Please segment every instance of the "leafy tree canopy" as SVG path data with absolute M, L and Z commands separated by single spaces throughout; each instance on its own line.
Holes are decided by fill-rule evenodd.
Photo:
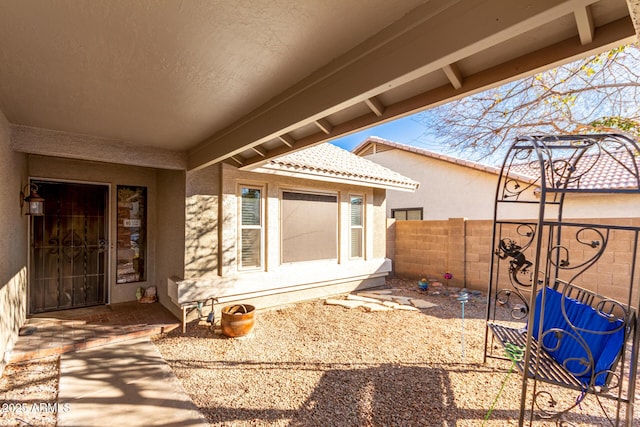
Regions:
M 625 132 L 640 139 L 640 47 L 636 44 L 621 47 L 531 76 L 505 85 L 463 98 L 419 114 L 416 119 L 425 126 L 424 139 L 450 147 L 452 152 L 477 160 L 490 160 L 510 145 L 517 135 L 613 132 Z

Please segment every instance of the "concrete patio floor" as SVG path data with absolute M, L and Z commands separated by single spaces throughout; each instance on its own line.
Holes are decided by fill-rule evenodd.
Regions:
M 152 335 L 168 332 L 180 326 L 180 321 L 158 303 L 144 304 L 134 302 L 104 306 L 100 306 L 46 313 L 31 317 L 21 329 L 21 333 L 14 347 L 10 363 L 17 363 L 61 354 L 59 374 L 57 421 L 57 426 L 109 426 L 116 425 L 139 426 L 204 426 L 208 425 L 150 339 Z
M 99 347 L 104 345 L 168 332 L 180 326 L 180 321 L 159 303 L 145 304 L 134 302 L 123 303 L 51 312 L 35 315 L 27 320 L 13 349 L 10 363 L 15 363 Z
M 58 427 L 73 426 L 95 427 L 99 426 L 205 426 L 209 425 L 185 391 L 173 372 L 147 337 L 131 341 L 124 341 L 98 348 L 65 354 L 60 359 L 60 376 L 58 400 Z

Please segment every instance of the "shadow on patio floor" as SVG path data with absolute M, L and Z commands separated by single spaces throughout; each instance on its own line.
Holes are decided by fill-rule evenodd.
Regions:
M 97 347 L 104 345 L 167 332 L 179 327 L 181 322 L 159 303 L 143 304 L 136 302 L 114 304 L 44 313 L 31 316 L 20 330 L 20 335 L 13 349 L 9 363 L 15 363 Z

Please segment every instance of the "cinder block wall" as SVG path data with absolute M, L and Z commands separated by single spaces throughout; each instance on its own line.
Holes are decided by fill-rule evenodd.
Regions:
M 443 275 L 448 272 L 449 254 L 449 221 L 396 221 L 395 226 L 395 254 L 394 265 L 396 276 L 419 279 L 426 276 L 432 279 L 442 279 Z M 452 273 L 456 281 L 461 279 L 458 274 Z
M 449 286 L 485 289 L 488 282 L 491 245 L 491 221 L 469 221 L 462 218 L 453 218 L 448 220 L 438 221 L 395 221 L 395 233 L 388 238 L 394 240 L 395 250 L 393 254 L 394 274 L 399 277 L 418 279 L 423 277 L 448 283 L 443 277 L 447 272 L 454 277 L 448 281 Z
M 628 298 L 629 289 L 628 285 L 633 266 L 635 264 L 635 274 L 637 278 L 640 265 L 640 253 L 636 253 L 636 259 L 634 263 L 634 231 L 620 229 L 618 230 L 611 230 L 608 242 L 606 247 L 597 263 L 575 279 L 575 283 L 586 288 L 605 295 L 616 300 L 624 301 Z M 569 247 L 571 255 L 569 259 L 570 266 L 575 268 L 576 273 L 580 270 L 578 266 L 589 261 L 601 247 L 590 247 L 591 240 L 598 240 L 598 236 L 591 230 L 583 230 L 579 227 L 574 227 L 569 230 L 563 230 L 562 244 Z M 640 226 L 640 218 L 618 218 L 614 219 L 588 219 L 583 221 L 596 224 L 603 223 L 624 227 L 629 226 L 636 227 Z M 637 301 L 638 282 L 633 289 L 632 301 Z M 576 234 L 580 230 L 580 242 L 571 236 Z
M 472 221 L 466 221 L 465 250 L 464 261 L 465 259 L 465 281 L 466 286 L 472 289 L 485 290 L 488 285 L 490 273 L 489 271 L 490 267 L 492 243 L 493 222 L 489 220 L 476 220 Z
M 459 217 L 444 221 L 393 221 L 393 227 L 388 227 L 388 246 L 396 249 L 387 253 L 393 262 L 394 274 L 399 277 L 417 280 L 423 276 L 445 282 L 442 276 L 447 272 L 453 275 L 453 279 L 449 281 L 449 286 L 464 287 L 486 291 L 489 280 L 489 271 L 492 254 L 492 220 L 466 220 Z M 633 262 L 633 233 L 628 231 L 612 230 L 606 249 L 597 263 L 575 279 L 575 283 L 579 285 L 615 299 L 626 300 L 628 293 L 628 284 Z M 563 228 L 562 244 L 569 248 L 571 266 L 577 266 L 589 260 L 597 250 L 577 241 L 575 234 L 581 227 L 571 228 Z M 618 218 L 614 219 L 580 219 L 579 222 L 596 224 L 601 223 L 623 226 L 640 226 L 640 218 Z M 509 259 L 499 261 L 507 265 L 500 268 L 502 284 L 508 282 L 507 272 Z M 583 231 L 580 239 L 588 243 L 595 237 Z M 567 270 L 563 278 L 570 277 L 578 272 Z M 531 248 L 525 252 L 528 259 L 532 260 L 533 256 Z M 640 260 L 636 260 L 636 268 L 640 268 Z M 633 292 L 638 292 L 637 285 Z

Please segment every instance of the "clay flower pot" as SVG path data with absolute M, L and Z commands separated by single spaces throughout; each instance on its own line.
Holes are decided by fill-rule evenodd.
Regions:
M 255 322 L 255 307 L 247 304 L 237 304 L 235 305 L 227 306 L 222 309 L 221 316 L 221 328 L 223 334 L 229 337 L 239 337 L 247 335 L 253 330 Z

